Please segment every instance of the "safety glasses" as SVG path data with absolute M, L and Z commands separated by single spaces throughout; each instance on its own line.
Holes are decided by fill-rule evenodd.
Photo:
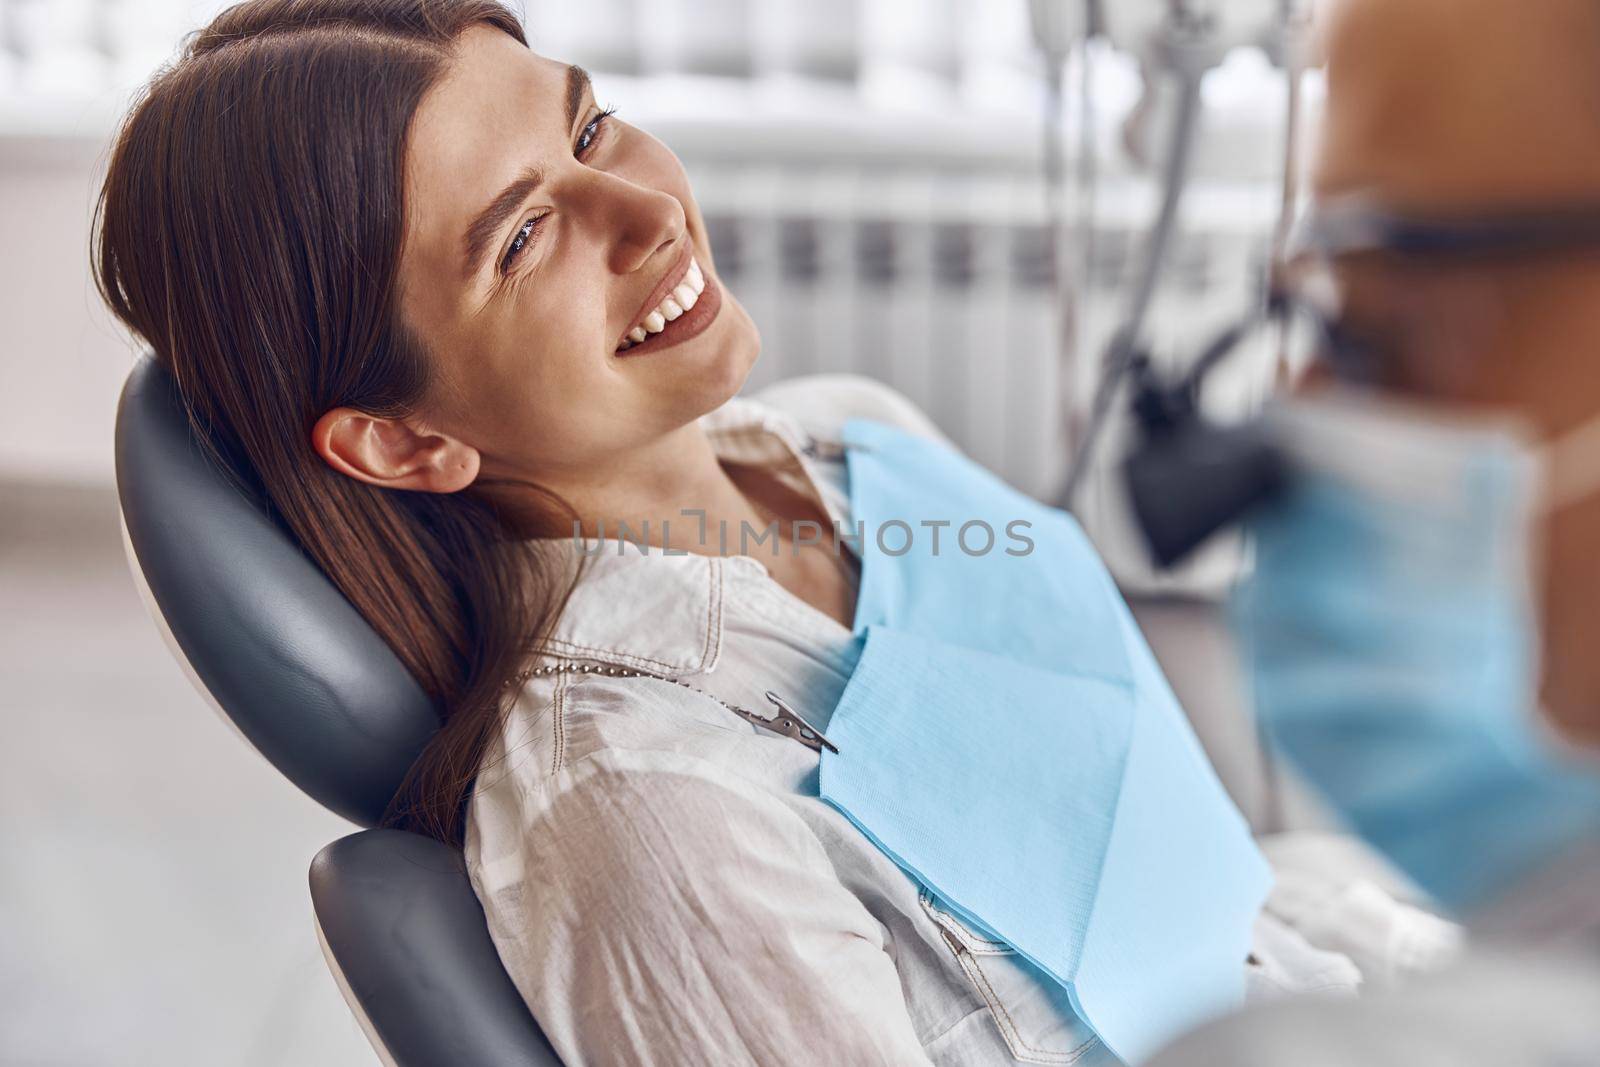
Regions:
M 1378 252 L 1405 257 L 1460 260 L 1486 257 L 1494 259 L 1575 251 L 1600 245 L 1600 201 L 1482 212 L 1449 214 L 1405 212 L 1365 195 L 1350 195 L 1321 201 L 1305 216 L 1290 243 L 1291 258 L 1312 253 L 1323 258 Z
M 1305 216 L 1290 239 L 1285 260 L 1274 279 L 1268 304 L 1268 316 L 1308 324 L 1313 332 L 1313 357 L 1338 379 L 1361 384 L 1385 384 L 1420 342 L 1437 331 L 1438 310 L 1408 296 L 1424 278 L 1450 272 L 1459 277 L 1477 268 L 1514 266 L 1558 256 L 1600 252 L 1600 200 L 1470 213 L 1418 213 L 1391 207 L 1369 196 L 1353 195 L 1321 201 Z M 1382 295 L 1383 314 L 1357 316 L 1349 298 L 1349 277 L 1365 264 L 1382 264 L 1396 270 Z

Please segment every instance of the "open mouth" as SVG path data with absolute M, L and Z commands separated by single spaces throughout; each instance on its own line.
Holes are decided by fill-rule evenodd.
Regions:
M 686 246 L 684 254 L 651 296 L 655 303 L 641 313 L 616 347 L 615 354 L 633 356 L 647 353 L 685 341 L 702 331 L 715 317 L 720 307 L 720 290 L 705 273 Z

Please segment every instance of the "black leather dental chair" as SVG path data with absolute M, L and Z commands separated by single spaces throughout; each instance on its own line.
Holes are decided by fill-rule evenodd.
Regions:
M 235 488 L 194 443 L 173 379 L 152 360 L 145 358 L 131 372 L 120 399 L 115 438 L 117 481 L 129 559 L 148 606 L 190 678 L 249 744 L 314 800 L 362 827 L 374 826 L 409 766 L 438 723 L 430 702 L 390 650 L 318 569 L 252 500 Z M 329 844 L 311 863 L 310 887 L 318 935 L 335 978 L 383 1063 L 400 1067 L 561 1067 L 499 960 L 457 852 L 438 841 L 394 830 L 366 829 Z

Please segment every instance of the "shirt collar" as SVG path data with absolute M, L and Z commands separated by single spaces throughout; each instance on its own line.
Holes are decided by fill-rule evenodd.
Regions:
M 635 544 L 613 539 L 561 537 L 538 541 L 541 549 L 576 558 L 582 546 L 586 569 L 545 647 L 556 657 L 604 661 L 674 678 L 714 671 L 722 647 L 724 594 L 731 567 L 764 568 L 749 556 L 719 557 L 696 553 L 669 555 L 653 545 L 645 553 Z M 792 415 L 749 397 L 735 397 L 698 419 L 718 456 L 731 460 L 761 465 L 783 461 L 792 451 L 807 474 L 812 474 L 807 458 L 816 455 L 817 442 Z

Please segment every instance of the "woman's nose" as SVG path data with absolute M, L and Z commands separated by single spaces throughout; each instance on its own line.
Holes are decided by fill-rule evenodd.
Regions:
M 609 266 L 615 274 L 628 274 L 643 268 L 659 249 L 677 244 L 686 233 L 687 221 L 684 206 L 678 198 L 667 192 L 614 175 L 601 175 L 601 188 L 596 190 L 597 221 L 606 230 L 609 241 Z

